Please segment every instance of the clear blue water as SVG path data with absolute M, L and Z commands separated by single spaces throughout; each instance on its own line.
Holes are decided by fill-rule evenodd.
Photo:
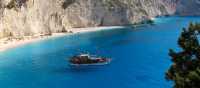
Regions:
M 186 27 L 190 21 L 200 22 L 200 17 L 171 17 L 167 18 L 156 18 L 156 24 L 152 26 L 147 26 L 131 29 L 131 28 L 111 30 L 81 34 L 79 34 L 57 38 L 50 39 L 30 44 L 16 48 L 5 51 L 0 53 L 0 88 L 168 88 L 172 87 L 173 83 L 165 80 L 165 72 L 169 67 L 171 63 L 168 54 L 168 49 L 173 48 L 178 50 L 176 42 L 179 35 L 182 27 Z M 90 67 L 75 69 L 70 68 L 68 65 L 67 59 L 71 56 L 81 51 L 87 51 L 93 54 L 97 54 L 103 56 L 112 57 L 113 59 L 112 63 L 106 66 Z

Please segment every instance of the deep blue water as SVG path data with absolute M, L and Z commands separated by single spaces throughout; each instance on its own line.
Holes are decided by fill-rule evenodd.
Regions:
M 172 88 L 173 83 L 165 80 L 165 72 L 169 67 L 171 63 L 168 54 L 168 49 L 173 48 L 179 50 L 176 42 L 179 35 L 181 31 L 182 27 L 186 27 L 189 21 L 200 22 L 200 17 L 169 17 L 167 18 L 157 18 L 155 25 L 135 28 L 131 28 L 110 30 L 81 34 L 79 34 L 57 38 L 50 39 L 30 44 L 16 48 L 5 51 L 0 53 L 0 88 Z M 111 64 L 104 66 L 92 67 L 88 67 L 72 69 L 68 65 L 67 59 L 71 56 L 82 51 L 87 51 L 93 54 L 97 54 L 101 56 L 105 56 L 113 58 Z

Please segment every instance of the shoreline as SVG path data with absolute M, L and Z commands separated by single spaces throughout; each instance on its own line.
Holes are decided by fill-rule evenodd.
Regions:
M 126 26 L 104 26 L 100 27 L 95 27 L 81 28 L 72 28 L 68 30 L 74 32 L 72 34 L 82 33 L 93 32 L 100 31 L 113 29 L 117 29 L 126 28 Z
M 6 51 L 6 50 L 18 47 L 19 46 L 25 45 L 31 43 L 44 40 L 51 38 L 54 38 L 64 36 L 68 34 L 69 33 L 54 33 L 50 36 L 25 36 L 23 37 L 27 37 L 21 40 L 6 40 L 9 38 L 6 38 L 0 39 L 0 52 Z
M 100 31 L 104 30 L 117 29 L 125 28 L 125 26 L 104 26 L 100 27 L 96 27 L 80 28 L 72 28 L 67 30 L 73 32 L 71 33 L 52 33 L 52 35 L 48 36 L 39 36 L 41 35 L 35 36 L 22 36 L 25 37 L 21 40 L 13 39 L 15 40 L 11 39 L 10 41 L 8 37 L 6 38 L 0 39 L 0 53 L 5 51 L 9 49 L 15 48 L 19 46 L 25 45 L 31 43 L 33 43 L 38 41 L 47 40 L 45 39 L 60 37 L 68 35 L 73 35 L 79 33 L 84 33 L 93 32 Z

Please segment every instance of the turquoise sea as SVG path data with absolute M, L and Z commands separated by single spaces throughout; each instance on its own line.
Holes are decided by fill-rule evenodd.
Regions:
M 166 17 L 161 18 L 156 18 L 155 25 L 148 25 L 135 28 L 130 28 L 107 30 L 96 32 L 78 34 L 65 36 L 57 38 L 54 38 L 29 44 L 5 51 L 6 52 L 0 52 L 0 88 L 171 88 L 173 85 L 173 83 L 165 79 L 165 73 L 169 67 L 171 63 L 168 54 L 168 49 L 171 48 L 179 50 L 177 43 L 177 39 L 180 33 L 182 28 L 187 26 L 189 22 L 200 22 L 200 17 Z M 78 68 L 70 68 L 67 61 L 73 55 L 84 51 L 86 51 L 90 53 L 113 58 L 113 60 L 110 65 Z

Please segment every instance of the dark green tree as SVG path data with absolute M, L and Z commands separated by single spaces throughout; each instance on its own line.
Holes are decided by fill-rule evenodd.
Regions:
M 198 23 L 192 24 L 194 23 L 190 23 L 189 27 L 186 29 L 187 28 L 183 28 L 182 32 L 178 40 L 178 45 L 180 46 L 181 50 L 182 51 L 176 52 L 170 48 L 169 53 L 169 54 L 172 59 L 173 64 L 172 65 L 166 73 L 166 79 L 174 81 L 174 88 L 200 88 L 200 46 L 198 38 L 199 40 L 200 38 L 198 37 L 200 34 L 200 24 Z

